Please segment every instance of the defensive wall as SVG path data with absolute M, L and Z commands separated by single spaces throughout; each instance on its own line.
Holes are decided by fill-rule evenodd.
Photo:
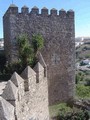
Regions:
M 48 101 L 48 90 L 47 81 L 46 70 L 43 66 L 45 63 L 42 62 L 42 60 L 40 61 L 44 64 L 43 65 L 39 64 L 41 63 L 39 62 L 35 65 L 34 70 L 30 67 L 28 65 L 22 73 L 21 76 L 14 72 L 10 80 L 9 81 L 4 83 L 5 82 L 0 83 L 0 120 L 49 120 L 49 116 Z

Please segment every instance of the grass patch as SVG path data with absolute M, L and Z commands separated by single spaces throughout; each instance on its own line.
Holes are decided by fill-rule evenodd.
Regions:
M 49 107 L 50 114 L 50 118 L 54 118 L 58 120 L 89 120 L 90 116 L 90 112 L 85 110 L 77 109 L 79 108 L 73 107 L 72 108 L 68 106 L 67 107 L 67 103 L 59 103 L 61 104 L 54 105 Z
M 58 116 L 60 112 L 66 112 L 64 113 L 68 112 L 71 112 L 72 110 L 69 106 L 68 107 L 66 103 L 59 103 L 61 104 L 54 105 L 49 107 L 50 115 L 51 117 Z
M 76 87 L 76 96 L 79 98 L 83 98 L 88 99 L 89 98 L 90 100 L 90 86 L 86 86 L 82 84 L 77 84 Z

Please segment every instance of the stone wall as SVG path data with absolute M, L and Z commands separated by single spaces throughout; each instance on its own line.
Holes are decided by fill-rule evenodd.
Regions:
M 0 120 L 49 120 L 49 116 L 48 101 L 48 90 L 47 81 L 47 77 L 45 77 L 44 72 L 44 67 L 38 62 L 34 68 L 34 71 L 31 67 L 27 66 L 23 72 L 22 71 L 21 78 L 15 71 L 13 74 L 10 80 L 6 83 L 1 83 L 0 86 L 2 86 L 2 89 L 0 89 Z M 27 87 L 28 85 L 28 89 L 26 89 Z M 38 83 L 37 81 L 38 78 Z
M 75 43 L 74 38 L 75 40 L 74 19 L 74 13 L 72 10 L 66 11 L 62 9 L 59 12 L 55 9 L 51 9 L 49 15 L 49 10 L 46 8 L 45 7 L 41 9 L 41 14 L 39 13 L 39 9 L 36 7 L 32 8 L 32 9 L 29 13 L 29 8 L 25 6 L 21 8 L 21 13 L 18 12 L 18 7 L 14 5 L 11 5 L 6 12 L 4 16 L 3 22 L 4 24 L 4 33 L 5 45 L 5 49 L 7 57 L 10 62 L 16 61 L 18 59 L 18 55 L 16 38 L 18 35 L 27 33 L 31 43 L 32 35 L 35 34 L 41 34 L 43 37 L 45 41 L 44 42 L 44 47 L 42 51 L 43 56 L 47 65 L 48 76 L 49 96 L 49 103 L 52 104 L 57 103 L 61 101 L 68 101 L 69 99 L 73 99 L 74 95 L 75 69 L 74 63 L 75 65 Z

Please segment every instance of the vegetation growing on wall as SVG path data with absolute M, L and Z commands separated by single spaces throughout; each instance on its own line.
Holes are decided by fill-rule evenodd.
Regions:
M 32 67 L 36 64 L 37 60 L 37 56 L 38 52 L 42 49 L 44 44 L 44 40 L 42 36 L 38 34 L 37 35 L 33 35 L 32 37 L 32 41 L 31 44 L 30 44 L 28 36 L 25 34 L 21 34 L 23 35 L 19 35 L 16 40 L 17 40 L 18 51 L 19 53 L 19 57 L 18 61 L 14 62 L 15 63 L 10 63 L 5 66 L 2 66 L 4 70 L 4 77 L 5 75 L 5 74 L 9 74 L 9 75 L 13 73 L 15 71 L 20 74 L 27 65 L 30 65 Z M 3 71 L 2 74 L 3 76 Z M 4 62 L 3 60 L 2 62 Z
M 29 41 L 27 35 L 22 35 L 17 38 L 18 44 L 19 58 L 19 63 L 20 61 L 22 65 L 25 66 L 29 65 L 30 64 L 31 65 L 33 60 L 34 54 L 33 53 L 33 49 L 31 45 L 30 46 Z
M 44 40 L 42 36 L 39 34 L 37 35 L 33 35 L 32 40 L 32 45 L 34 50 L 34 54 L 37 55 L 39 51 L 43 48 L 44 44 Z
M 32 43 L 30 44 L 29 40 L 27 35 L 23 34 L 25 35 L 21 35 L 17 38 L 18 44 L 19 58 L 19 60 L 24 68 L 25 67 L 28 65 L 31 65 L 29 66 L 33 67 L 37 61 L 37 54 L 43 47 L 43 43 L 44 41 L 42 36 L 38 34 L 37 35 L 33 35 L 32 38 Z

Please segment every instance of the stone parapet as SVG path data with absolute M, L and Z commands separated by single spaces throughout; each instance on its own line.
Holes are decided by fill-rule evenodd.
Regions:
M 29 14 L 27 15 L 34 14 L 42 16 L 44 15 L 48 16 L 46 15 L 50 16 L 53 15 L 57 16 L 61 16 L 65 17 L 63 16 L 70 17 L 72 16 L 73 17 L 75 16 L 71 14 L 74 14 L 74 11 L 72 10 L 66 11 L 63 9 L 62 9 L 58 11 L 54 8 L 51 9 L 49 13 L 49 9 L 48 9 L 45 7 L 44 6 L 41 10 L 41 13 L 38 7 L 34 6 L 30 11 L 29 13 L 29 8 L 27 6 L 23 6 L 21 9 L 21 12 L 19 12 L 18 7 L 16 5 L 12 4 L 11 4 L 6 12 L 4 16 L 8 14 L 16 14 L 16 15 L 21 13 L 22 14 Z M 58 12 L 59 12 L 59 13 L 58 14 Z M 69 14 L 69 15 L 68 16 L 68 14 Z
M 49 120 L 49 116 L 48 101 L 48 92 L 47 79 L 44 75 L 44 69 L 42 65 L 38 62 L 36 66 L 35 68 L 34 66 L 34 70 L 30 67 L 28 65 L 22 73 L 21 76 L 14 72 L 10 80 L 6 83 L 5 84 L 4 89 L 0 90 L 4 92 L 1 92 L 0 103 L 0 120 L 31 120 L 29 119 L 36 120 Z M 38 76 L 38 83 L 37 81 L 37 77 L 35 76 Z M 28 90 L 26 90 L 26 89 L 28 85 Z M 1 87 L 1 84 L 3 85 L 3 82 L 0 84 Z M 29 82 L 24 82 L 27 81 Z

